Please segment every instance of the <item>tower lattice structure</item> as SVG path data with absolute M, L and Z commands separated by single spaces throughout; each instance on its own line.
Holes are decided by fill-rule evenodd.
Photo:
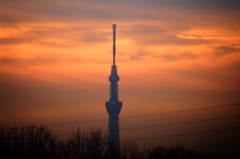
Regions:
M 119 136 L 119 114 L 121 110 L 122 106 L 122 102 L 118 100 L 118 82 L 120 79 L 117 73 L 117 68 L 115 59 L 116 55 L 116 24 L 113 24 L 113 61 L 111 69 L 111 73 L 109 77 L 110 85 L 110 96 L 109 101 L 106 102 L 106 108 L 109 115 L 108 130 L 108 138 L 110 144 L 110 142 L 116 147 L 120 147 Z

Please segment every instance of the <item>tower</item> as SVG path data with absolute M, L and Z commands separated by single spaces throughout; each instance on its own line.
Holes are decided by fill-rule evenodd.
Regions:
M 116 55 L 116 24 L 113 24 L 113 61 L 111 69 L 111 73 L 109 77 L 110 85 L 110 96 L 109 101 L 105 102 L 107 111 L 109 115 L 108 130 L 108 137 L 109 143 L 111 142 L 114 146 L 118 148 L 120 147 L 119 136 L 119 114 L 121 110 L 122 106 L 122 101 L 121 103 L 118 99 L 118 85 L 119 77 L 117 73 L 117 68 L 115 59 Z

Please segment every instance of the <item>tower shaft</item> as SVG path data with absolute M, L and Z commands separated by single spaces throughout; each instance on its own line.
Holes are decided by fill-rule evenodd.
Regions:
M 106 108 L 109 115 L 108 131 L 108 135 L 109 143 L 113 144 L 114 146 L 118 148 L 120 147 L 119 136 L 119 114 L 121 110 L 122 106 L 122 101 L 121 103 L 118 99 L 118 81 L 120 80 L 118 75 L 117 72 L 117 68 L 115 60 L 116 54 L 116 26 L 117 25 L 113 24 L 113 64 L 111 68 L 111 73 L 109 77 L 110 85 L 110 96 L 109 101 L 106 102 Z
M 113 66 L 115 66 L 115 62 L 116 52 L 116 26 L 117 25 L 113 24 Z

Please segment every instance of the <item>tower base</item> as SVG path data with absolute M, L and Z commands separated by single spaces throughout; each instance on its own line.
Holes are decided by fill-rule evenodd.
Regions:
M 120 146 L 119 135 L 119 114 L 121 110 L 122 106 L 122 102 L 106 102 L 106 106 L 108 114 L 109 114 L 108 131 L 108 137 L 109 143 L 117 148 L 121 147 Z

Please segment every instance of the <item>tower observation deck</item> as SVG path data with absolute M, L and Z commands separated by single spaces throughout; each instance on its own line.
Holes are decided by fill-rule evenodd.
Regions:
M 109 115 L 108 132 L 108 137 L 109 143 L 111 142 L 114 146 L 118 148 L 120 147 L 119 136 L 119 114 L 121 110 L 122 106 L 122 102 L 118 100 L 118 81 L 120 80 L 118 75 L 117 72 L 117 68 L 115 59 L 116 55 L 116 24 L 113 24 L 113 60 L 111 69 L 111 73 L 109 77 L 110 85 L 110 96 L 109 101 L 105 102 L 106 108 Z

